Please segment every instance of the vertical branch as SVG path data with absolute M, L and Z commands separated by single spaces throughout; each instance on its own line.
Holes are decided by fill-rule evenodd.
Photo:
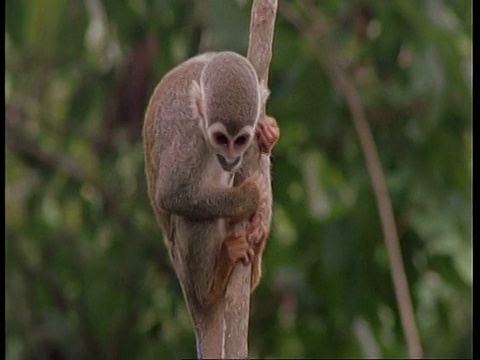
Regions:
M 245 266 L 237 263 L 231 275 L 225 296 L 225 308 L 224 357 L 229 358 L 248 358 L 248 324 L 249 314 L 251 266 Z M 266 87 L 268 83 L 268 72 L 272 56 L 272 47 L 275 21 L 277 10 L 277 0 L 254 0 L 252 5 L 249 42 L 247 57 L 256 70 L 259 81 Z M 261 161 L 262 173 L 267 175 L 270 183 L 270 160 L 268 156 L 262 156 Z M 261 118 L 265 113 L 265 103 L 261 109 Z
M 254 0 L 252 8 L 249 43 L 247 57 L 255 69 L 260 82 L 267 86 L 268 82 L 268 73 L 272 55 L 272 51 L 274 27 L 277 9 L 277 0 Z M 263 106 L 261 110 L 264 115 L 265 110 L 265 106 Z
M 306 7 L 302 11 L 308 15 L 302 16 L 292 7 L 284 2 L 280 10 L 283 16 L 306 35 L 313 53 L 334 84 L 342 94 L 350 111 L 355 128 L 358 135 L 372 183 L 373 189 L 376 199 L 391 269 L 391 274 L 401 320 L 410 358 L 420 358 L 422 354 L 422 349 L 417 329 L 401 252 L 391 201 L 389 197 L 381 164 L 373 137 L 360 96 L 352 81 L 340 64 L 340 60 L 334 44 L 330 40 L 330 35 L 324 24 L 324 18 L 312 1 L 306 1 Z

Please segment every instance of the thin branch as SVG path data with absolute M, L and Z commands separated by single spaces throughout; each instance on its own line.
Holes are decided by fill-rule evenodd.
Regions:
M 421 358 L 422 350 L 417 329 L 401 252 L 391 201 L 389 197 L 381 164 L 373 137 L 360 96 L 345 70 L 341 67 L 339 55 L 328 31 L 324 25 L 325 21 L 323 15 L 311 1 L 306 1 L 306 8 L 302 8 L 305 15 L 301 16 L 290 4 L 283 3 L 280 11 L 285 18 L 306 35 L 313 53 L 344 97 L 351 114 L 366 162 L 371 179 L 383 230 L 385 242 L 390 262 L 392 278 L 404 334 L 407 342 L 409 358 Z
M 248 358 L 248 328 L 250 297 L 250 288 L 251 266 L 245 266 L 241 264 L 237 264 L 232 272 L 226 292 L 225 299 L 225 309 L 224 313 L 225 325 L 224 342 L 225 356 L 228 358 Z M 272 56 L 272 47 L 275 22 L 278 4 L 276 0 L 254 0 L 252 6 L 250 25 L 250 30 L 249 45 L 247 57 L 256 70 L 259 81 L 266 87 L 268 83 L 268 72 Z M 270 162 L 267 156 L 262 162 L 262 173 L 269 174 L 270 170 Z M 265 106 L 262 106 L 261 113 L 262 117 L 265 113 Z

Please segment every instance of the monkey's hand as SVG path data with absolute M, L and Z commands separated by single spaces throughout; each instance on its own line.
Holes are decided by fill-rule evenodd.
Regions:
M 222 245 L 215 271 L 209 295 L 207 297 L 205 303 L 207 307 L 218 301 L 224 293 L 232 270 L 237 261 L 241 261 L 245 264 L 249 264 L 249 259 L 252 258 L 251 250 L 244 232 L 234 230 L 232 233 L 227 236 Z
M 253 209 L 257 209 L 264 201 L 264 181 L 261 172 L 256 172 L 251 176 L 247 177 L 238 187 L 238 193 L 243 195 L 241 197 L 255 199 L 255 203 L 250 205 L 254 205 Z M 229 217 L 228 220 L 232 223 L 238 223 L 244 220 L 251 219 L 256 210 L 254 210 L 247 213 L 241 213 L 236 217 Z M 251 208 L 253 206 L 248 206 Z
M 261 152 L 270 155 L 272 150 L 274 146 L 278 140 L 280 135 L 280 130 L 278 126 L 277 122 L 274 118 L 269 116 L 266 116 L 258 122 L 257 127 L 256 134 Z

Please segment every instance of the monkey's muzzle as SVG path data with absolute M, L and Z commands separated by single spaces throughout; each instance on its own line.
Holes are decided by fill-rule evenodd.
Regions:
M 236 169 L 239 165 L 241 161 L 241 156 L 236 157 L 232 158 L 226 158 L 222 155 L 216 154 L 217 159 L 223 169 L 228 172 L 231 172 Z

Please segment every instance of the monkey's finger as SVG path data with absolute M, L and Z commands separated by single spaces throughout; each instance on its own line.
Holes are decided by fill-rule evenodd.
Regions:
M 271 149 L 272 149 L 278 138 L 276 134 L 273 132 L 267 132 L 263 134 L 262 135 L 263 141 L 266 143 L 268 148 Z
M 258 132 L 267 131 L 276 131 L 276 129 L 278 129 L 276 122 L 260 122 L 259 121 L 257 130 Z
M 273 121 L 263 125 L 262 128 L 262 130 L 271 134 L 273 138 L 278 139 L 280 136 L 280 129 L 276 121 Z
M 279 138 L 279 134 L 277 130 L 272 128 L 267 127 L 261 131 L 258 132 L 257 136 L 260 146 L 261 151 L 265 153 L 269 154 L 273 148 L 273 147 L 278 140 Z
M 239 259 L 241 260 L 241 261 L 244 265 L 248 265 L 250 264 L 250 260 L 249 251 L 251 249 L 247 249 L 247 250 L 243 257 Z
M 264 136 L 272 141 L 276 141 L 279 137 L 279 128 L 275 126 L 267 126 L 262 128 L 262 132 Z
M 274 135 L 274 133 L 275 129 L 274 129 L 268 124 L 262 122 L 258 124 L 258 129 L 257 127 L 256 132 L 257 136 L 262 134 L 264 135 L 268 134 L 267 135 L 271 134 Z
M 272 149 L 272 141 L 268 138 L 266 137 L 264 133 L 260 133 L 256 136 L 258 137 L 260 150 L 261 152 L 266 154 L 270 154 L 270 150 Z
M 258 123 L 259 127 L 260 130 L 269 129 L 279 132 L 279 127 L 277 122 L 274 118 L 270 117 L 266 117 L 263 121 L 261 121 Z
M 260 151 L 261 153 L 269 155 L 270 153 L 269 148 L 267 144 L 265 139 L 259 138 L 259 145 Z

